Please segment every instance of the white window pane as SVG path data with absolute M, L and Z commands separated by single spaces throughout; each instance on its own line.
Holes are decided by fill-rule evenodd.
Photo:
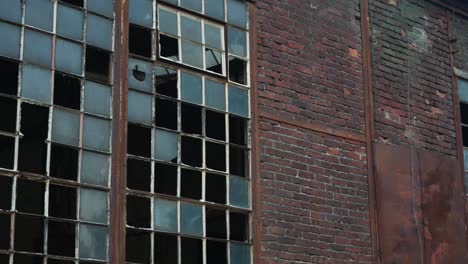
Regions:
M 229 27 L 228 30 L 228 44 L 229 52 L 235 55 L 243 57 L 247 57 L 247 34 L 245 31 L 239 30 L 233 27 Z
M 245 29 L 247 22 L 247 10 L 246 1 L 244 0 L 227 0 L 228 8 L 228 22 L 237 26 L 244 27 Z
M 208 16 L 224 21 L 225 17 L 225 13 L 224 8 L 225 10 L 224 1 L 222 0 L 223 1 L 217 0 L 205 0 L 205 14 Z
M 180 6 L 185 7 L 185 8 L 193 10 L 193 11 L 202 12 L 202 0 L 180 0 Z
M 222 39 L 221 28 L 209 24 L 205 24 L 205 44 L 211 47 L 213 47 L 221 50 L 222 48 Z
M 21 92 L 21 96 L 27 98 L 39 101 L 45 103 L 50 103 L 51 97 L 51 81 L 52 71 L 44 69 L 32 66 L 33 65 L 24 64 L 22 69 Z
M 178 35 L 177 16 L 178 15 L 170 11 L 163 9 L 159 9 L 159 28 L 161 32 L 169 33 L 173 35 Z

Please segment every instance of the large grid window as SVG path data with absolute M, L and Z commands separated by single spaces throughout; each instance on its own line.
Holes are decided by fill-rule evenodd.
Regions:
M 130 23 L 128 77 L 128 111 L 127 208 L 126 263 L 233 264 L 251 264 L 251 223 L 250 114 L 250 92 L 248 84 L 249 54 L 246 2 L 237 0 L 219 1 L 150 1 L 133 0 L 129 2 Z
M 461 121 L 462 131 L 463 147 L 464 157 L 465 180 L 465 185 L 468 193 L 468 80 L 463 79 L 459 77 L 458 86 L 460 102 Z
M 2 37 L 0 44 L 0 66 L 2 79 L 0 87 L 0 263 L 92 263 L 108 263 L 110 167 L 111 143 L 111 123 L 113 36 L 114 26 L 113 1 L 70 0 L 64 1 L 35 0 L 31 1 L 0 1 L 0 30 Z

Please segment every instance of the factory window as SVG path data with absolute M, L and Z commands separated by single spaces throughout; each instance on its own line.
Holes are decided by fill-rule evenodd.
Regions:
M 468 191 L 468 80 L 460 78 L 459 77 L 458 86 L 460 102 L 461 123 L 462 131 L 463 149 L 464 157 L 465 179 L 465 184 Z

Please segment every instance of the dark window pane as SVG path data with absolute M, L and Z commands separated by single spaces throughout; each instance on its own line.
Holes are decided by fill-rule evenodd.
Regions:
M 186 169 L 182 169 L 181 172 L 181 196 L 187 198 L 197 199 L 198 200 L 202 198 L 202 175 L 200 171 L 190 170 Z
M 155 242 L 154 253 L 154 257 L 157 263 L 172 264 L 178 264 L 178 245 L 177 236 L 155 233 L 154 238 Z
M 45 184 L 41 182 L 31 181 L 23 179 L 17 179 L 16 205 L 16 209 L 20 212 L 36 214 L 42 215 L 44 211 L 44 202 Z
M 51 147 L 50 175 L 52 177 L 76 181 L 78 172 L 78 150 L 73 148 L 57 144 L 52 144 Z
M 85 77 L 88 79 L 95 80 L 107 83 L 109 82 L 110 59 L 110 55 L 108 52 L 88 46 L 86 48 L 86 60 Z
M 151 183 L 151 163 L 145 161 L 134 159 L 127 159 L 127 187 L 131 189 L 139 190 L 144 191 L 150 191 Z
M 77 190 L 74 188 L 50 184 L 49 189 L 49 215 L 53 217 L 63 218 L 70 219 L 76 219 Z
M 12 190 L 12 186 L 13 178 L 9 177 L 0 176 L 0 209 L 5 210 L 10 210 L 11 208 Z
M 16 131 L 16 124 L 17 100 L 0 96 L 0 111 L 2 118 L 0 124 L 0 131 L 3 131 L 13 133 Z
M 213 241 L 207 240 L 206 251 L 207 260 L 206 264 L 227 264 L 227 249 L 226 244 L 225 242 Z
M 152 43 L 152 34 L 151 30 L 131 24 L 130 23 L 129 34 L 129 52 L 133 54 L 149 58 L 153 57 L 152 56 L 152 49 L 151 51 Z
M 9 262 L 9 255 L 4 254 L 0 254 L 0 263 L 3 263 L 8 264 Z
M 237 241 L 246 242 L 249 240 L 249 231 L 248 227 L 249 223 L 248 217 L 249 216 L 244 214 L 231 212 L 230 215 L 230 239 L 233 240 Z
M 22 171 L 32 172 L 44 175 L 46 171 L 47 153 L 47 148 L 46 141 L 48 133 L 49 108 L 41 106 L 23 103 L 21 107 L 21 131 L 24 137 L 20 139 L 18 168 Z
M 203 259 L 202 240 L 182 237 L 181 240 L 181 264 L 201 264 L 203 263 Z
M 62 260 L 58 259 L 54 259 L 48 258 L 47 263 L 48 264 L 75 264 L 75 262 L 73 261 Z M 82 262 L 80 262 L 80 264 L 84 263 Z
M 207 168 L 221 171 L 225 171 L 226 169 L 226 146 L 224 145 L 210 142 L 206 142 L 206 166 Z
M 223 204 L 226 204 L 226 176 L 222 175 L 213 174 L 207 173 L 206 176 L 206 192 L 205 197 L 207 201 Z
M 151 200 L 146 198 L 128 195 L 127 198 L 127 225 L 137 227 L 150 227 L 151 223 Z
M 229 117 L 229 139 L 230 143 L 232 143 L 240 145 L 245 146 L 247 142 L 247 135 L 246 137 L 247 131 L 247 120 L 242 118 L 231 115 Z
M 247 62 L 243 60 L 233 57 L 229 57 L 229 79 L 234 82 L 236 82 L 242 84 L 247 84 Z
M 3 168 L 9 169 L 13 169 L 14 163 L 14 154 L 15 142 L 15 138 L 11 137 L 8 137 L 0 135 L 0 167 Z
M 178 61 L 179 59 L 178 40 L 175 38 L 160 34 L 160 55 L 163 57 Z
M 463 146 L 468 147 L 468 127 L 462 126 L 462 132 Z
M 177 118 L 178 114 L 177 110 L 177 102 L 170 100 L 168 100 L 157 98 L 156 97 L 155 108 L 156 106 L 155 121 L 156 126 L 170 129 L 175 130 L 177 130 Z
M 156 69 L 156 92 L 159 94 L 171 97 L 173 98 L 177 98 L 178 96 L 177 82 L 178 78 L 177 75 L 177 71 L 175 70 L 163 67 L 157 66 Z
M 163 194 L 173 195 L 173 196 L 177 195 L 177 168 L 178 167 L 159 163 L 155 163 L 155 184 L 154 188 L 155 192 Z
M 44 233 L 44 219 L 40 217 L 20 215 L 16 215 L 15 222 L 15 245 L 14 247 L 16 251 L 32 252 L 39 253 L 43 253 Z M 21 263 L 28 263 L 26 262 L 18 262 Z
M 48 254 L 61 256 L 74 257 L 75 255 L 75 224 L 73 223 L 61 222 L 50 220 L 48 222 Z
M 150 259 L 151 257 L 151 233 L 132 229 L 126 229 L 126 261 L 129 262 L 146 264 L 147 263 L 151 263 Z M 164 263 L 163 261 L 158 263 Z
M 225 130 L 226 125 L 225 121 L 226 120 L 225 115 L 225 114 L 212 111 L 208 110 L 206 110 L 206 136 L 212 138 L 225 141 L 226 137 L 226 128 Z
M 202 132 L 202 108 L 198 106 L 184 103 L 182 103 L 181 106 L 181 117 L 182 131 L 186 133 L 195 134 L 201 134 Z
M 72 5 L 78 6 L 79 7 L 83 7 L 83 0 L 60 0 L 63 2 L 68 3 Z
M 18 63 L 16 62 L 11 61 L 2 59 L 0 59 L 0 70 L 2 73 L 2 85 L 0 85 L 0 93 L 3 93 L 13 95 L 17 95 L 18 81 Z
M 462 103 L 460 103 L 461 120 L 461 122 L 468 125 L 468 104 Z
M 202 165 L 202 141 L 199 139 L 194 138 L 190 137 L 182 137 L 181 147 L 182 163 L 192 166 L 197 167 L 201 167 Z
M 10 228 L 11 222 L 11 216 L 6 214 L 0 214 L 0 249 L 3 250 L 9 250 L 10 248 L 10 232 L 11 226 Z
M 128 124 L 128 140 L 127 144 L 128 150 L 128 154 L 137 155 L 135 156 L 151 157 L 151 129 L 131 124 Z
M 54 78 L 54 104 L 73 109 L 80 110 L 81 85 L 80 79 L 76 78 L 56 72 Z
M 231 146 L 230 149 L 230 173 L 234 175 L 245 177 L 247 174 L 247 165 L 246 158 L 247 158 L 246 154 L 246 150 L 239 148 Z
M 43 257 L 41 256 L 37 256 L 21 254 L 14 254 L 14 264 L 18 263 L 19 264 L 42 264 L 43 262 Z
M 226 216 L 226 212 L 222 210 L 219 210 L 207 208 L 206 211 L 206 235 L 209 237 L 222 239 L 226 239 L 227 237 Z

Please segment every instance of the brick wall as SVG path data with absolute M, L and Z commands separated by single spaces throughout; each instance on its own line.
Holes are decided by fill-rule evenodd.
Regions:
M 453 49 L 459 52 L 454 54 L 454 66 L 459 69 L 467 73 L 468 73 L 468 18 L 465 18 L 460 15 L 454 14 L 450 14 L 451 26 L 453 37 L 457 40 L 453 44 Z

